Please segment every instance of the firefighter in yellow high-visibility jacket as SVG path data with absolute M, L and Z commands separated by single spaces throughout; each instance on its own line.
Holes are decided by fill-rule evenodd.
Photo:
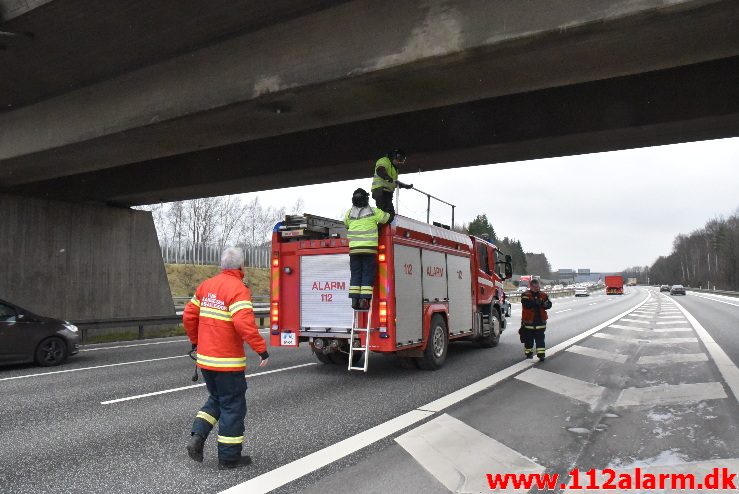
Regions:
M 352 198 L 353 207 L 346 212 L 344 220 L 348 233 L 351 277 L 350 281 L 349 296 L 352 300 L 352 308 L 356 310 L 367 310 L 370 306 L 369 302 L 372 297 L 377 266 L 378 237 L 379 233 L 378 225 L 389 222 L 391 218 L 390 214 L 380 209 L 369 207 L 369 194 L 361 188 L 354 191 Z

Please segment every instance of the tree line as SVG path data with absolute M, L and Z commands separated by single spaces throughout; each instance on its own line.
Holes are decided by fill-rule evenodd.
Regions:
M 301 214 L 304 204 L 302 199 L 298 198 L 290 209 L 282 208 L 265 207 L 256 195 L 252 201 L 246 201 L 237 196 L 221 196 L 150 205 L 139 209 L 151 210 L 160 244 L 183 244 L 198 245 L 202 244 L 223 246 L 238 245 L 253 247 L 261 246 L 270 240 L 274 225 L 288 214 Z
M 672 251 L 669 255 L 661 256 L 650 266 L 628 268 L 623 272 L 624 276 L 637 278 L 640 283 L 663 284 L 681 284 L 692 287 L 713 288 L 727 290 L 739 290 L 739 207 L 729 218 L 715 218 L 708 221 L 704 227 L 687 234 L 679 234 L 674 238 Z
M 498 237 L 493 226 L 489 221 L 486 214 L 479 214 L 468 224 L 464 224 L 457 230 L 463 233 L 473 235 L 481 238 L 485 238 L 496 245 L 503 253 L 511 256 L 514 272 L 518 274 L 531 274 L 538 275 L 546 279 L 551 278 L 551 266 L 545 254 L 541 253 L 525 252 L 520 241 L 509 237 L 503 237 L 502 239 Z

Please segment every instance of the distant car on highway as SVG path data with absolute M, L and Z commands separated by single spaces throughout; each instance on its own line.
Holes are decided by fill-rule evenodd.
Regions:
M 560 284 L 559 285 L 555 285 L 553 288 L 553 290 L 560 290 L 564 289 L 564 286 Z
M 589 292 L 587 288 L 585 287 L 576 287 L 574 293 L 575 297 L 584 296 L 589 296 Z
M 524 286 L 520 286 L 516 289 L 516 293 L 522 293 L 528 290 L 528 287 Z
M 678 295 L 678 294 L 682 295 L 686 295 L 686 293 L 685 289 L 682 285 L 678 284 L 676 284 L 671 287 L 669 291 L 670 295 Z
M 62 363 L 71 355 L 78 353 L 79 349 L 80 338 L 77 327 L 66 321 L 37 315 L 16 305 L 0 300 L 0 364 L 13 364 L 34 362 L 42 366 L 54 366 Z
M 660 288 L 660 292 L 669 292 L 670 290 L 670 286 L 668 285 L 661 285 Z

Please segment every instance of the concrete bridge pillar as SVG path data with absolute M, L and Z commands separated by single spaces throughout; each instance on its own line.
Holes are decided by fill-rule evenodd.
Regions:
M 150 212 L 96 205 L 59 202 L 20 196 L 0 194 L 0 258 L 3 264 L 0 274 L 0 298 L 17 304 L 40 315 L 73 320 L 161 315 L 174 315 L 174 308 L 152 218 Z

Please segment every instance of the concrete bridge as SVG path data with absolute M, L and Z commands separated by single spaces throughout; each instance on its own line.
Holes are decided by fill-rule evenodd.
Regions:
M 132 280 L 150 300 L 163 300 L 160 310 L 146 305 L 147 314 L 170 310 L 150 219 L 143 230 L 115 217 L 146 215 L 114 207 L 363 177 L 371 174 L 371 161 L 390 147 L 401 146 L 410 152 L 411 165 L 426 170 L 653 145 L 738 135 L 739 122 L 739 2 L 732 0 L 574 0 L 569 2 L 490 0 L 352 0 L 282 0 L 258 2 L 163 0 L 159 2 L 128 1 L 102 4 L 91 0 L 0 0 L 0 63 L 0 213 L 15 220 L 0 227 L 0 253 L 24 260 L 0 276 L 0 297 L 70 317 L 84 317 L 78 304 L 49 305 L 35 294 L 45 287 L 28 274 L 30 261 L 68 281 L 51 291 L 68 290 L 70 299 L 80 300 L 79 281 L 70 265 L 89 265 L 91 276 L 110 280 L 107 285 L 95 285 L 90 301 L 101 318 L 118 276 L 137 268 Z M 84 249 L 65 249 L 66 261 L 50 260 L 60 238 L 90 237 Z M 130 303 L 115 309 L 133 315 L 145 305 L 132 293 Z M 131 259 L 124 265 L 101 260 L 102 252 L 116 252 L 110 259 Z M 32 218 L 54 219 L 50 231 Z M 110 239 L 117 236 L 130 239 L 128 248 Z M 47 255 L 25 259 L 25 252 Z

